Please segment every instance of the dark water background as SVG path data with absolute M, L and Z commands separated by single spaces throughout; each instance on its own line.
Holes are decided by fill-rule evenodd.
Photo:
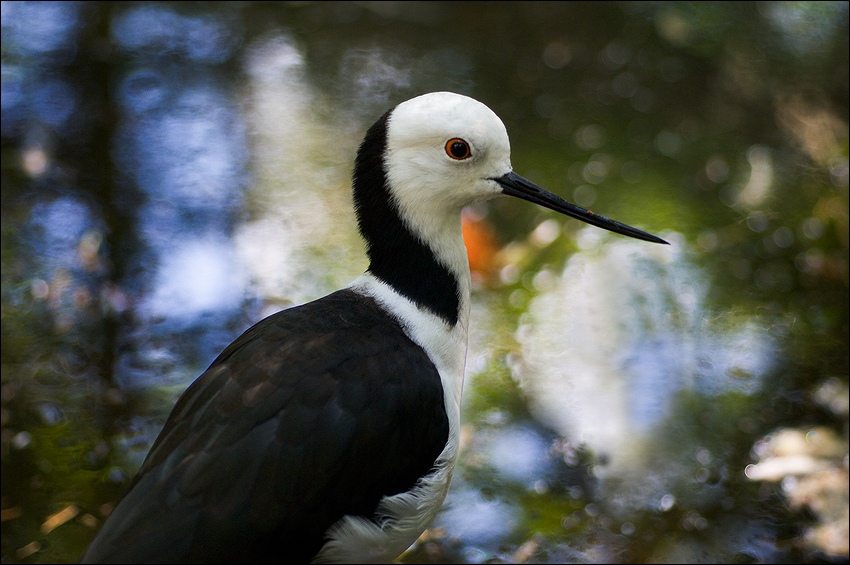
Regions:
M 467 211 L 475 281 L 461 462 L 446 505 L 433 527 L 401 560 L 408 563 L 478 562 L 848 562 L 848 2 L 614 3 L 365 2 L 361 3 L 3 2 L 2 24 L 2 563 L 75 562 L 138 468 L 177 396 L 235 336 L 266 314 L 328 293 L 359 275 L 366 265 L 350 206 L 349 177 L 356 147 L 366 128 L 390 106 L 423 92 L 449 89 L 479 98 L 501 116 L 510 132 L 516 172 L 585 207 L 669 239 L 667 249 L 615 236 L 507 198 Z

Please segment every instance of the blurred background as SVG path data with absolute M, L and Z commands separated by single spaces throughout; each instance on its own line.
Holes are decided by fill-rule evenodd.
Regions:
M 508 126 L 515 171 L 575 203 L 668 239 L 669 248 L 626 239 L 516 200 L 499 200 L 465 211 L 464 229 L 475 279 L 460 464 L 442 514 L 400 561 L 411 563 L 848 562 L 848 2 L 604 2 L 582 3 L 398 2 L 2 2 L 2 16 L 2 563 L 75 562 L 126 488 L 179 394 L 233 338 L 267 314 L 326 294 L 356 278 L 367 266 L 351 209 L 350 176 L 356 148 L 367 127 L 392 105 L 424 92 L 451 89 L 489 104 Z

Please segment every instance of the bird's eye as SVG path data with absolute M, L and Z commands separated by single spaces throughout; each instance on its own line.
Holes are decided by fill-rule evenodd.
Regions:
M 463 160 L 469 158 L 471 155 L 471 149 L 469 145 L 465 140 L 458 138 L 452 138 L 445 144 L 445 150 L 448 156 L 456 160 Z

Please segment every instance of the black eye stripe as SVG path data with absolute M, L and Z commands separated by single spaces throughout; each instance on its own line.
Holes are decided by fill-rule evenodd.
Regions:
M 469 158 L 471 155 L 471 149 L 469 145 L 465 140 L 458 138 L 453 138 L 448 140 L 445 146 L 445 150 L 448 156 L 456 160 L 463 160 Z

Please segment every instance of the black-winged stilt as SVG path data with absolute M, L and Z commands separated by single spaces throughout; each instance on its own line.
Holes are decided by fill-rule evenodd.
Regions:
M 369 129 L 358 151 L 353 178 L 354 205 L 370 262 L 368 270 L 348 286 L 318 300 L 274 314 L 253 326 L 226 348 L 180 398 L 132 484 L 85 553 L 82 562 L 387 562 L 404 552 L 433 521 L 447 493 L 458 454 L 461 396 L 466 355 L 471 278 L 461 228 L 462 207 L 502 195 L 518 197 L 611 231 L 650 242 L 667 243 L 657 237 L 590 212 L 561 199 L 512 172 L 508 135 L 502 122 L 486 105 L 456 93 L 438 92 L 413 98 L 388 111 Z

